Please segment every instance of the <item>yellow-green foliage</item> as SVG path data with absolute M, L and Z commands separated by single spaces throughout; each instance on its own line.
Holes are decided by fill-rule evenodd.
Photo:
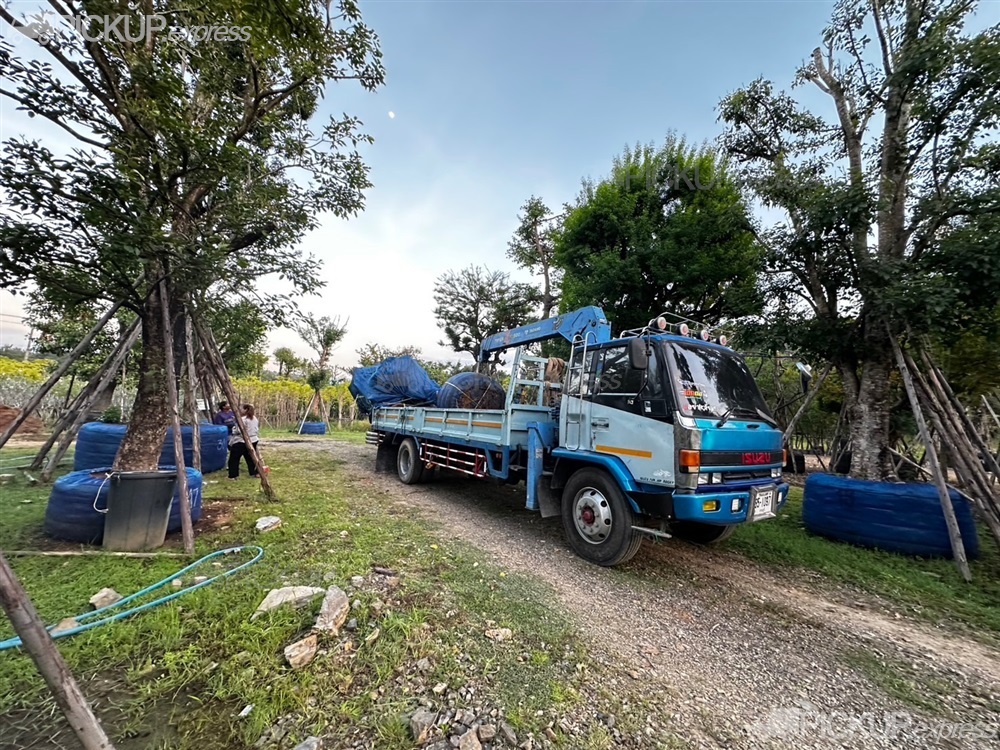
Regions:
M 22 361 L 5 357 L 0 357 L 0 378 L 19 378 L 35 382 L 39 382 L 45 379 L 49 372 L 56 363 L 51 360 L 36 360 Z
M 265 381 L 258 378 L 241 378 L 233 380 L 233 385 L 242 403 L 250 403 L 254 405 L 256 414 L 272 426 L 282 426 L 294 423 L 302 417 L 302 412 L 314 394 L 312 388 L 304 381 L 282 378 L 277 380 Z M 353 418 L 353 399 L 345 383 L 324 388 L 321 393 L 325 406 L 332 411 L 335 417 L 341 414 L 346 418 Z M 311 416 L 319 418 L 315 407 Z

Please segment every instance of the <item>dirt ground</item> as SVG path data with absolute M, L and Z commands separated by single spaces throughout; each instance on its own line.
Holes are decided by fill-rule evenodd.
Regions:
M 674 540 L 645 544 L 634 560 L 622 569 L 602 569 L 575 556 L 564 542 L 560 519 L 544 519 L 524 509 L 523 487 L 499 486 L 479 480 L 450 477 L 415 486 L 402 485 L 394 475 L 374 474 L 374 447 L 319 440 L 299 448 L 327 451 L 355 469 L 351 483 L 379 492 L 441 528 L 442 533 L 480 548 L 506 569 L 539 577 L 555 591 L 560 606 L 574 615 L 594 661 L 605 666 L 610 683 L 603 687 L 662 707 L 658 717 L 690 746 L 702 748 L 1000 748 L 1000 652 L 971 639 L 914 621 L 871 596 L 761 567 L 725 550 L 708 550 Z M 904 702 L 884 686 L 902 680 L 914 697 Z

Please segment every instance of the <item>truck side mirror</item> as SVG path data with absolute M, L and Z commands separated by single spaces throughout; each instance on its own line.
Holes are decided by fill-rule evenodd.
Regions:
M 645 341 L 641 338 L 637 337 L 630 340 L 628 345 L 629 363 L 631 368 L 637 370 L 646 370 L 648 367 L 648 356 Z

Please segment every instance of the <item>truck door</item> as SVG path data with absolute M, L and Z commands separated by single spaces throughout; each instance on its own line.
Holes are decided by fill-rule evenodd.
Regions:
M 631 369 L 626 345 L 603 348 L 596 366 L 596 376 L 590 399 L 591 449 L 597 452 L 614 455 L 621 459 L 639 482 L 668 486 L 674 485 L 674 438 L 672 420 L 672 402 L 668 401 L 655 348 L 650 351 L 648 368 L 644 371 Z

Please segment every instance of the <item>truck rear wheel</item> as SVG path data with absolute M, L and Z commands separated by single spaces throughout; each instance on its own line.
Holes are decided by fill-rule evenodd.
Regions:
M 719 543 L 730 537 L 735 529 L 736 525 L 716 525 L 690 521 L 674 522 L 670 526 L 672 536 L 700 545 L 711 545 Z
M 642 536 L 633 531 L 633 512 L 624 495 L 615 482 L 605 471 L 595 468 L 585 468 L 579 470 L 569 478 L 562 495 L 562 517 L 565 534 L 570 545 L 579 556 L 596 564 L 609 567 L 626 562 L 636 554 L 641 544 Z
M 408 437 L 403 440 L 399 446 L 396 458 L 397 473 L 401 482 L 408 485 L 419 483 L 422 479 L 424 468 L 419 456 L 419 452 L 414 438 Z

